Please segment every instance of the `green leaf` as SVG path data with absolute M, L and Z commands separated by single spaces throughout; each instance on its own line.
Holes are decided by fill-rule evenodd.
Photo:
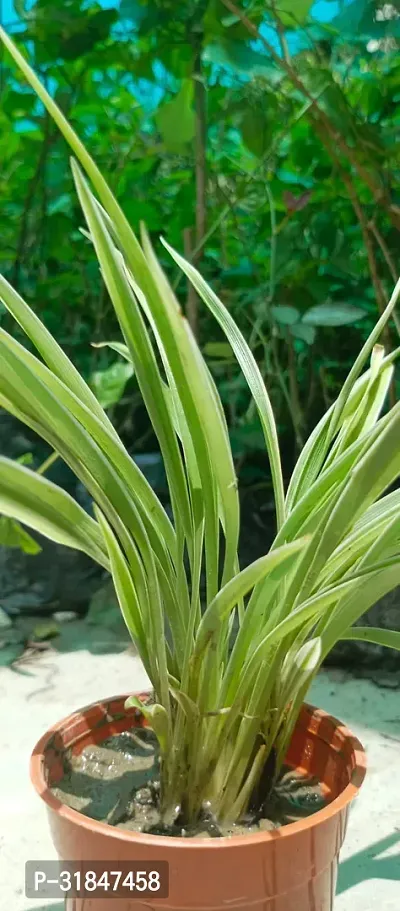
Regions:
M 292 29 L 296 29 L 296 27 L 305 23 L 313 2 L 313 0 L 286 0 L 279 0 L 276 4 L 276 14 L 284 25 Z
M 285 523 L 276 540 L 279 544 L 286 540 L 292 540 L 307 522 L 309 516 L 314 515 L 316 506 L 320 504 L 322 509 L 330 499 L 333 506 L 332 499 L 356 463 L 357 459 L 364 450 L 366 444 L 370 446 L 382 428 L 378 428 L 365 440 L 358 440 L 335 460 L 329 467 L 325 469 L 309 484 L 304 483 L 301 494 L 295 504 L 291 508 Z
M 231 346 L 226 342 L 207 342 L 203 350 L 205 355 L 209 357 L 220 359 L 231 359 L 233 356 L 233 352 Z
M 329 447 L 329 442 L 339 430 L 346 418 L 351 417 L 358 406 L 369 385 L 371 377 L 371 368 L 360 377 L 361 370 L 368 355 L 372 350 L 380 334 L 375 327 L 369 337 L 348 376 L 344 384 L 346 395 L 344 396 L 341 391 L 337 401 L 331 406 L 311 433 L 298 459 L 291 478 L 286 498 L 286 506 L 288 513 L 292 511 L 294 504 L 308 491 L 318 475 Z M 388 306 L 379 321 L 380 329 L 385 324 L 400 292 L 400 280 Z M 382 366 L 387 367 L 397 355 L 395 351 L 384 359 Z M 336 412 L 338 416 L 332 429 L 332 422 Z
M 316 330 L 314 326 L 310 325 L 306 325 L 301 322 L 290 325 L 289 332 L 296 338 L 298 338 L 310 345 L 314 343 L 316 336 Z
M 306 590 L 311 591 L 315 580 L 336 547 L 357 519 L 382 493 L 398 476 L 400 468 L 399 434 L 400 428 L 400 404 L 391 410 L 390 417 L 382 431 L 372 445 L 366 446 L 366 451 L 360 455 L 347 480 L 320 534 L 318 544 L 312 564 L 308 571 Z
M 326 460 L 325 467 L 343 451 L 351 445 L 353 441 L 367 433 L 376 425 L 386 399 L 394 371 L 393 365 L 383 366 L 384 352 L 382 346 L 375 346 L 371 358 L 371 375 L 366 391 L 359 404 L 350 415 L 343 420 L 341 428 Z
M 0 512 L 9 517 L 21 522 L 57 543 L 83 551 L 108 570 L 109 564 L 97 523 L 66 493 L 42 476 L 4 457 L 0 457 Z
M 249 76 L 265 76 L 271 81 L 276 82 L 280 80 L 281 76 L 279 71 L 266 56 L 256 52 L 247 44 L 243 41 L 234 41 L 222 38 L 219 42 L 211 43 L 207 45 L 204 51 L 204 60 L 209 63 L 224 67 L 231 71 Z
M 349 596 L 341 598 L 335 610 L 327 617 L 322 634 L 323 650 L 323 657 L 329 654 L 336 642 L 340 640 L 344 634 L 348 635 L 349 629 L 365 612 L 379 600 L 399 585 L 400 579 L 400 560 L 389 561 L 388 566 L 380 570 L 368 572 L 365 577 L 357 579 L 355 588 Z
M 125 702 L 125 710 L 133 707 L 139 709 L 145 718 L 156 736 L 160 746 L 161 753 L 165 756 L 168 750 L 169 736 L 169 721 L 167 712 L 163 706 L 156 703 L 148 705 L 141 702 L 136 696 L 132 695 Z
M 366 317 L 367 313 L 362 309 L 353 305 L 343 303 L 333 302 L 315 306 L 306 311 L 302 318 L 302 322 L 306 325 L 330 327 L 334 327 L 346 325 L 354 323 Z
M 266 387 L 259 368 L 249 347 L 229 312 L 197 270 L 163 240 L 163 244 L 180 267 L 190 280 L 197 291 L 221 326 L 231 346 L 240 365 L 251 392 L 261 421 L 270 460 L 275 496 L 278 529 L 283 522 L 285 513 L 283 481 L 279 445 L 274 415 Z
M 246 687 L 246 673 L 252 680 L 252 674 L 268 656 L 271 652 L 271 647 L 277 645 L 288 635 L 302 629 L 307 622 L 313 618 L 317 619 L 322 612 L 339 600 L 342 592 L 353 591 L 357 586 L 359 580 L 351 580 L 335 587 L 330 590 L 320 592 L 313 597 L 305 601 L 288 614 L 285 618 L 276 624 L 272 625 L 270 631 L 263 636 L 249 656 L 240 686 Z
M 51 371 L 65 383 L 72 393 L 94 413 L 101 422 L 107 425 L 111 432 L 115 435 L 114 429 L 109 421 L 95 396 L 72 363 L 44 325 L 23 299 L 12 287 L 1 274 L 0 276 L 0 297 L 9 311 L 32 342 Z
M 299 552 L 307 546 L 309 539 L 305 537 L 275 550 L 253 562 L 238 574 L 220 590 L 205 612 L 199 627 L 194 654 L 199 655 L 218 631 L 222 620 L 229 614 L 237 603 L 242 598 L 262 580 L 274 571 L 274 578 L 278 578 L 285 572 L 292 561 L 297 560 Z
M 147 588 L 139 560 L 134 564 L 128 565 L 117 540 L 110 526 L 101 511 L 95 507 L 97 518 L 102 529 L 110 561 L 111 570 L 116 593 L 123 618 L 131 636 L 139 650 L 147 673 L 152 675 L 152 661 L 149 656 L 143 616 L 149 609 Z
M 19 464 L 28 466 L 33 464 L 34 461 L 32 452 L 27 452 L 18 457 L 16 460 Z
M 113 350 L 119 354 L 127 361 L 132 365 L 132 361 L 128 346 L 122 343 L 116 342 L 109 342 L 108 341 L 96 343 L 92 342 L 91 346 L 95 348 L 100 348 L 107 347 Z
M 119 515 L 125 515 L 130 494 L 140 506 L 141 514 L 159 559 L 164 563 L 166 545 L 174 553 L 174 531 L 162 505 L 142 473 L 128 454 L 111 425 L 98 418 L 97 409 L 105 417 L 104 413 L 93 395 L 94 407 L 89 408 L 54 374 L 25 348 L 2 331 L 0 340 L 5 357 L 13 353 L 13 364 L 17 371 L 12 390 L 8 389 L 13 399 L 11 412 L 38 431 L 38 426 L 32 424 L 32 415 L 27 416 L 24 411 L 27 395 L 23 395 L 24 401 L 21 411 L 16 412 L 16 398 L 21 383 L 17 378 L 18 370 L 29 368 L 34 373 L 24 373 L 26 388 L 42 389 L 37 384 L 38 378 L 43 385 L 42 392 L 47 399 L 47 408 L 40 408 L 40 393 L 33 397 L 34 420 L 41 419 L 40 431 L 45 439 L 50 430 L 53 435 L 56 427 L 61 425 L 59 449 L 62 453 L 71 429 L 71 416 L 77 420 L 73 422 L 75 443 L 69 445 L 66 461 L 75 455 L 74 470 L 88 488 L 95 482 L 94 495 L 98 491 L 95 465 L 104 478 L 104 453 L 110 459 L 106 469 L 108 476 L 108 495 L 114 489 L 110 479 L 110 472 L 117 471 L 124 484 L 124 501 L 117 507 Z M 57 425 L 60 413 L 64 416 L 63 424 Z M 97 443 L 101 450 L 93 448 L 93 443 Z M 85 453 L 82 465 L 78 459 Z M 91 391 L 82 381 L 85 390 Z M 19 366 L 15 359 L 15 354 L 19 360 Z M 29 308 L 24 304 L 24 308 L 29 312 Z M 50 444 L 54 448 L 52 436 Z M 92 457 L 97 450 L 97 457 Z M 2 377 L 0 373 L 0 389 Z M 52 395 L 48 398 L 49 391 Z
M 137 302 L 129 285 L 121 256 L 115 248 L 96 203 L 77 165 L 73 163 L 74 176 L 82 206 L 88 223 L 105 280 L 124 336 L 130 351 L 138 383 L 162 451 L 168 477 L 171 481 L 171 488 L 179 504 L 180 516 L 185 525 L 185 530 L 190 538 L 191 520 L 187 486 L 179 450 L 170 416 L 165 406 L 162 383 L 155 356 L 146 327 Z
M 281 305 L 277 306 L 271 306 L 271 312 L 276 321 L 281 324 L 291 326 L 298 322 L 300 315 L 299 311 L 295 308 L 291 306 L 287 305 Z
M 60 213 L 64 213 L 70 216 L 73 210 L 73 203 L 71 194 L 67 193 L 63 193 L 52 200 L 49 204 L 47 210 L 47 215 L 50 216 Z
M 237 288 L 238 284 L 238 279 L 242 278 L 254 279 L 254 265 L 248 257 L 242 256 L 237 265 L 229 268 L 224 268 L 221 273 L 221 278 L 224 284 L 231 279 L 233 279 L 232 286 Z M 249 281 L 249 286 L 252 286 Z
M 355 522 L 354 529 L 355 532 L 363 532 L 366 527 L 376 525 L 377 527 L 384 518 L 393 510 L 400 511 L 400 490 L 398 489 L 390 493 L 383 497 L 367 509 L 359 519 Z
M 25 553 L 34 555 L 41 552 L 42 548 L 22 527 L 18 522 L 5 516 L 0 516 L 0 545 L 6 547 L 19 549 Z
M 349 641 L 348 640 L 369 642 L 373 644 L 395 649 L 400 650 L 400 631 L 368 627 L 359 627 L 357 626 L 350 629 L 341 636 L 341 640 Z
M 118 361 L 104 370 L 99 370 L 92 373 L 90 380 L 90 384 L 98 399 L 103 408 L 107 409 L 119 402 L 124 392 L 127 381 L 131 378 L 134 372 L 132 365 Z
M 190 78 L 182 81 L 181 87 L 175 98 L 171 101 L 164 104 L 157 113 L 155 118 L 156 124 L 168 151 L 177 151 L 183 146 L 192 141 L 195 133 L 195 117 L 192 105 L 193 99 L 193 82 Z
M 235 14 L 227 14 L 222 20 L 222 24 L 226 27 L 228 27 L 239 22 L 240 22 L 240 17 Z
M 342 415 L 350 398 L 356 381 L 360 374 L 367 359 L 373 350 L 390 318 L 396 306 L 400 293 L 400 278 L 396 284 L 386 307 L 368 337 L 356 359 L 342 387 L 333 409 L 325 444 L 325 452 L 333 439 Z M 391 353 L 391 357 L 399 356 L 397 350 Z
M 93 499 L 99 503 L 122 538 L 125 549 L 131 550 L 130 538 L 127 529 L 137 530 L 138 521 L 134 498 L 128 495 L 127 478 L 120 474 L 108 456 L 108 447 L 103 451 L 97 443 L 99 436 L 103 439 L 105 429 L 87 409 L 69 393 L 68 389 L 37 359 L 10 336 L 0 329 L 0 341 L 3 363 L 7 365 L 7 370 L 0 374 L 1 403 L 7 403 L 8 410 L 42 436 L 60 454 L 86 487 Z M 122 457 L 128 478 L 132 473 L 138 478 L 141 489 L 147 492 L 151 489 L 126 452 Z M 157 532 L 157 527 L 151 524 L 151 513 L 149 533 L 153 535 L 155 549 L 163 560 L 163 547 Z M 111 448 L 117 458 L 117 462 L 121 463 L 121 443 L 117 444 L 113 436 L 105 434 Z M 76 420 L 76 416 L 84 414 L 84 421 Z M 155 498 L 152 491 L 150 498 Z M 29 402 L 27 393 L 29 388 Z
M 241 130 L 243 141 L 249 150 L 257 157 L 262 158 L 265 154 L 271 144 L 272 132 L 272 123 L 263 110 L 255 110 L 248 107 L 241 121 Z
M 188 718 L 198 723 L 199 717 L 199 709 L 196 703 L 184 692 L 178 688 L 170 686 L 170 690 L 171 694 L 181 707 Z
M 191 332 L 188 322 L 183 319 L 177 302 L 156 259 L 147 235 L 142 231 L 142 238 L 147 260 L 157 284 L 158 298 L 153 296 L 151 318 L 173 394 L 179 400 L 193 443 L 193 449 L 201 482 L 201 490 L 204 506 L 206 559 L 213 569 L 207 580 L 207 597 L 210 601 L 218 587 L 215 571 L 218 554 L 218 544 L 215 539 L 218 516 L 218 498 L 220 505 L 220 517 L 225 536 L 226 546 L 223 575 L 224 580 L 235 572 L 239 531 L 239 505 L 236 478 L 225 415 L 214 382 Z
M 101 509 L 95 505 L 94 509 L 106 543 L 114 582 L 123 617 L 143 656 L 143 661 L 164 706 L 169 707 L 167 658 L 160 585 L 156 570 L 156 560 L 138 513 L 135 532 L 129 556 L 129 565 L 126 561 L 119 543 L 110 524 Z
M 367 8 L 370 4 L 369 0 L 352 0 L 352 2 L 346 4 L 332 20 L 332 25 L 342 34 L 352 38 L 359 33 L 360 25 L 363 17 Z

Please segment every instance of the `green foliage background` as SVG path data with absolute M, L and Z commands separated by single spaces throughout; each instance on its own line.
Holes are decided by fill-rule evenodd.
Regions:
M 194 259 L 247 335 L 268 384 L 283 442 L 286 471 L 311 427 L 337 394 L 341 382 L 390 291 L 396 271 L 400 218 L 398 132 L 400 117 L 399 10 L 367 0 L 341 4 L 341 12 L 327 25 L 317 20 L 311 2 L 239 3 L 239 13 L 222 0 L 122 0 L 115 10 L 82 0 L 39 0 L 32 6 L 14 2 L 19 21 L 11 30 L 107 176 L 135 229 L 143 219 L 156 242 L 160 234 L 182 251 L 191 237 L 191 251 L 206 237 Z M 0 118 L 0 269 L 29 301 L 87 378 L 135 452 L 151 450 L 154 444 L 129 367 L 110 347 L 92 347 L 90 343 L 118 339 L 114 317 L 89 243 L 79 231 L 83 219 L 73 190 L 66 145 L 22 78 L 3 55 L 1 67 Z M 214 323 L 181 279 L 176 289 L 184 307 L 190 308 L 201 344 L 211 365 L 227 412 L 237 469 L 243 484 L 258 484 L 265 478 L 262 433 L 230 350 Z M 385 340 L 389 348 L 398 345 L 396 327 L 392 325 Z M 171 264 L 161 246 L 157 250 L 172 278 Z

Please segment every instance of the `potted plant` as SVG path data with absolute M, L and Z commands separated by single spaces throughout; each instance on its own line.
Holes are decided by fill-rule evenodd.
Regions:
M 1 38 L 77 156 L 71 167 L 91 241 L 123 334 L 122 355 L 131 362 L 165 462 L 173 516 L 172 521 L 123 445 L 97 399 L 39 319 L 3 277 L 0 281 L 0 298 L 38 352 L 37 357 L 0 329 L 0 404 L 42 436 L 75 472 L 94 500 L 94 518 L 83 511 L 65 492 L 20 464 L 1 458 L 0 511 L 57 541 L 82 550 L 112 573 L 122 613 L 155 691 L 151 703 L 136 694 L 85 707 L 44 734 L 32 757 L 32 781 L 46 802 L 58 855 L 64 860 L 169 861 L 170 898 L 127 902 L 125 908 L 218 909 L 228 907 L 257 911 L 329 911 L 332 907 L 338 853 L 343 841 L 349 805 L 363 779 L 365 762 L 361 746 L 339 722 L 303 703 L 309 687 L 327 653 L 339 639 L 362 638 L 400 649 L 400 633 L 353 626 L 366 609 L 400 582 L 400 490 L 385 493 L 400 475 L 400 404 L 381 414 L 399 349 L 386 355 L 378 340 L 395 307 L 400 284 L 358 356 L 336 400 L 306 442 L 285 493 L 275 423 L 269 397 L 255 359 L 228 311 L 193 266 L 164 243 L 223 329 L 247 381 L 264 431 L 276 502 L 276 536 L 269 552 L 241 571 L 238 564 L 239 506 L 237 486 L 225 417 L 214 383 L 143 228 L 140 244 L 103 177 L 79 139 L 4 30 Z M 157 737 L 160 756 L 159 814 L 166 834 L 133 833 L 96 821 L 58 801 L 50 789 L 63 775 L 65 756 L 145 723 Z M 211 813 L 216 826 L 235 826 L 250 814 L 257 819 L 284 763 L 319 778 L 329 799 L 315 815 L 273 830 L 212 838 L 179 838 L 175 833 Z M 86 899 L 66 900 L 69 911 L 87 908 Z M 206 604 L 200 604 L 200 575 L 205 570 Z M 100 899 L 92 899 L 90 908 L 105 908 Z M 122 907 L 109 898 L 106 909 Z

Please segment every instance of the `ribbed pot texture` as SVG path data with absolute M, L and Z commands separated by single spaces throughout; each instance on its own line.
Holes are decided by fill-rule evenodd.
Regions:
M 49 789 L 63 776 L 63 757 L 66 750 L 78 753 L 89 744 L 100 743 L 111 735 L 144 725 L 143 717 L 137 709 L 124 710 L 125 695 L 85 707 L 57 724 L 44 735 L 34 749 L 31 760 L 31 778 L 37 791 L 46 804 L 55 848 L 60 860 L 79 862 L 109 861 L 153 862 L 166 861 L 169 865 L 169 895 L 165 898 L 66 898 L 66 911 L 210 911 L 333 911 L 339 851 L 345 837 L 349 808 L 364 779 L 366 765 L 364 749 L 354 735 L 337 720 L 320 710 L 308 705 L 303 706 L 287 756 L 287 763 L 296 769 L 318 778 L 327 787 L 331 801 L 321 810 L 303 820 L 272 831 L 245 836 L 181 839 L 125 831 L 91 819 L 61 803 Z

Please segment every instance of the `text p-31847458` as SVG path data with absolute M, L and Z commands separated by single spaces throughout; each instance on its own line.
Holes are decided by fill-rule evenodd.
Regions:
M 27 898 L 79 898 L 112 896 L 114 898 L 141 897 L 164 898 L 168 897 L 169 887 L 169 874 L 168 863 L 164 861 L 154 862 L 136 862 L 95 861 L 91 862 L 55 861 L 37 861 L 29 860 L 25 867 L 25 893 Z

